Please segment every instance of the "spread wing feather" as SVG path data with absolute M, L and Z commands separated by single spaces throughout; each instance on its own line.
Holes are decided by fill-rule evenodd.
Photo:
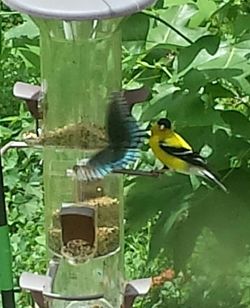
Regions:
M 89 160 L 85 166 L 78 166 L 74 167 L 78 179 L 84 181 L 98 180 L 115 170 L 125 168 L 130 163 L 134 163 L 139 157 L 139 148 L 143 143 L 143 139 L 146 135 L 145 131 L 140 129 L 136 121 L 130 113 L 130 110 L 126 100 L 121 92 L 114 92 L 111 97 L 107 112 L 106 124 L 106 128 L 108 139 L 108 146 L 97 153 Z

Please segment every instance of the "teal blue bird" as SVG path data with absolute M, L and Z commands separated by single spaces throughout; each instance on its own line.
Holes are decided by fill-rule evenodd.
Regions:
M 114 92 L 111 96 L 106 115 L 106 131 L 108 139 L 108 146 L 98 152 L 83 166 L 74 166 L 74 170 L 78 179 L 82 181 L 90 181 L 99 180 L 110 173 L 125 168 L 130 164 L 135 162 L 140 156 L 140 147 L 142 146 L 144 138 L 146 134 L 145 130 L 140 129 L 138 124 L 135 119 L 131 114 L 130 107 L 125 98 L 122 92 Z

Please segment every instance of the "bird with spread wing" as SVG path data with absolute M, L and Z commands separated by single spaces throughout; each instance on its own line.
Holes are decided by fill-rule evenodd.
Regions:
M 130 108 L 122 92 L 113 92 L 111 96 L 106 115 L 106 132 L 108 140 L 108 145 L 103 149 L 98 152 L 88 160 L 86 164 L 77 164 L 73 169 L 75 172 L 77 179 L 83 181 L 92 181 L 101 179 L 108 174 L 117 170 L 124 169 L 128 164 L 133 163 L 140 157 L 140 147 L 143 143 L 143 139 L 146 135 L 144 130 L 140 129 L 134 117 L 131 115 Z

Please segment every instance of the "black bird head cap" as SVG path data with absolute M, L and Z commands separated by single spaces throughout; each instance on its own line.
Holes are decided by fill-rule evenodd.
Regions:
M 170 120 L 169 120 L 166 118 L 162 118 L 156 123 L 159 125 L 160 129 L 171 129 L 171 124 Z

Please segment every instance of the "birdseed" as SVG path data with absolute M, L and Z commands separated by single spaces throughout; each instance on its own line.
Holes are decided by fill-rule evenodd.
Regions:
M 34 135 L 27 134 L 23 137 L 27 143 L 31 145 L 61 146 L 65 147 L 87 149 L 95 149 L 102 148 L 107 145 L 107 140 L 104 129 L 96 126 L 95 124 L 88 124 L 79 123 L 75 124 L 71 124 L 60 128 L 58 128 L 52 131 L 48 131 L 42 134 L 38 137 L 34 139 Z

